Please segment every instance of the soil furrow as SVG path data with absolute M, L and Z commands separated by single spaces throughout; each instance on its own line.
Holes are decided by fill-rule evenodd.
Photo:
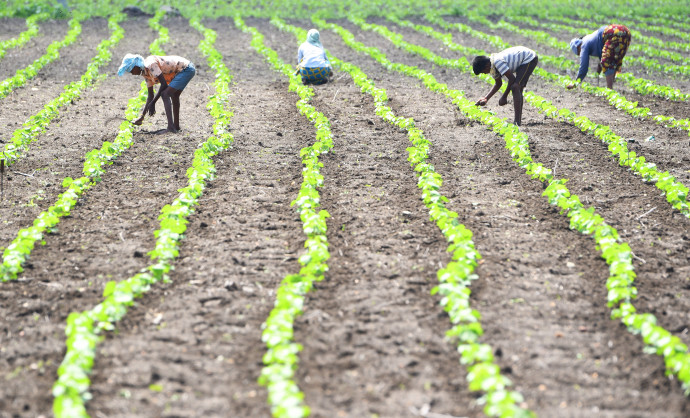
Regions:
M 26 23 L 26 19 L 22 18 L 14 18 L 4 17 L 0 19 L 0 43 L 11 39 L 16 38 L 23 32 L 27 29 Z
M 394 107 L 405 109 L 423 127 L 434 144 L 431 151 L 434 164 L 446 180 L 446 195 L 463 207 L 460 220 L 475 232 L 475 242 L 485 261 L 478 271 L 480 278 L 474 288 L 474 300 L 483 317 L 485 341 L 493 345 L 500 364 L 527 398 L 528 405 L 542 415 L 590 416 L 593 411 L 610 411 L 614 414 L 627 414 L 631 395 L 656 406 L 645 409 L 644 416 L 656 416 L 659 410 L 668 411 L 667 416 L 675 416 L 688 407 L 680 389 L 663 377 L 663 364 L 658 358 L 642 356 L 642 341 L 628 333 L 622 325 L 610 320 L 604 283 L 609 271 L 590 239 L 568 229 L 568 220 L 552 209 L 541 195 L 542 186 L 527 177 L 510 159 L 501 140 L 481 127 L 456 114 L 447 100 L 421 88 L 411 88 L 399 74 L 385 74 L 376 83 L 388 89 Z M 379 47 L 393 61 L 416 65 L 429 70 L 421 59 L 396 49 L 387 41 L 370 32 L 362 32 L 346 22 L 339 21 L 367 45 Z M 433 71 L 438 80 L 465 91 L 469 97 L 487 92 L 489 85 L 478 86 L 467 76 L 436 67 Z M 330 51 L 343 59 L 353 59 L 367 73 L 382 74 L 369 61 L 338 46 L 337 35 L 328 33 Z M 527 127 L 531 136 L 548 137 L 548 130 L 536 123 Z M 527 109 L 522 121 L 537 117 L 535 111 Z M 512 117 L 512 110 L 497 108 L 500 114 Z M 385 78 L 399 89 L 385 86 Z M 491 234 L 495 228 L 501 235 Z M 462 141 L 464 132 L 469 140 Z M 544 121 L 544 127 L 554 122 Z
M 177 134 L 149 135 L 140 132 L 135 134 L 135 144 L 105 174 L 101 183 L 91 189 L 70 216 L 61 222 L 58 233 L 47 237 L 45 247 L 37 247 L 32 256 L 30 266 L 19 281 L 1 284 L 0 291 L 5 301 L 0 312 L 5 321 L 0 342 L 4 350 L 0 373 L 12 383 L 2 387 L 0 408 L 8 414 L 48 415 L 52 405 L 51 386 L 55 379 L 56 369 L 64 353 L 64 322 L 70 311 L 89 309 L 101 300 L 103 288 L 107 281 L 125 279 L 150 263 L 145 253 L 153 248 L 160 209 L 174 199 L 177 189 L 186 183 L 185 170 L 191 163 L 193 150 L 209 134 L 212 122 L 205 108 L 208 93 L 204 83 L 211 83 L 214 77 L 200 64 L 199 71 L 182 96 L 181 123 L 183 131 Z M 187 35 L 177 39 L 174 30 L 170 30 L 174 44 L 166 45 L 166 50 L 184 55 L 197 62 L 203 62 L 195 50 L 201 36 L 190 27 Z M 126 89 L 111 91 L 113 102 L 125 104 L 132 94 Z M 187 27 L 186 20 L 164 19 L 164 26 Z M 164 124 L 160 109 L 155 124 Z M 138 86 L 140 79 L 126 79 Z

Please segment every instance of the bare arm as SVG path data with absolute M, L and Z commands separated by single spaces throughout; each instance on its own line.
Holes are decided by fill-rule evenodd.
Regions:
M 494 85 L 488 94 L 484 97 L 478 100 L 475 104 L 480 106 L 484 106 L 493 95 L 499 90 L 502 85 L 502 78 L 497 78 L 499 79 L 495 79 L 495 83 Z

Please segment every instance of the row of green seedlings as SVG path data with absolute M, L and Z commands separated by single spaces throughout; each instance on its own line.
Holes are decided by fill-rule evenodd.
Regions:
M 0 281 L 7 281 L 16 279 L 23 271 L 23 266 L 33 250 L 35 245 L 39 241 L 44 244 L 44 234 L 56 232 L 58 224 L 62 218 L 68 216 L 77 203 L 78 199 L 89 189 L 99 182 L 107 167 L 118 157 L 133 144 L 133 133 L 136 127 L 128 122 L 122 122 L 114 142 L 105 141 L 100 148 L 86 153 L 82 172 L 83 176 L 77 179 L 68 177 L 63 180 L 62 186 L 68 189 L 59 195 L 55 203 L 46 210 L 40 213 L 31 226 L 20 230 L 10 245 L 4 250 L 2 264 L 0 268 Z M 158 31 L 159 37 L 151 44 L 150 49 L 153 54 L 163 55 L 164 53 L 160 47 L 160 42 L 167 42 L 169 38 L 167 29 L 158 24 L 166 12 L 159 12 L 148 22 L 153 29 Z M 125 115 L 128 120 L 136 118 L 146 97 L 146 89 L 143 82 L 142 87 L 138 95 L 130 100 Z M 51 107 L 50 119 L 41 112 L 37 116 L 46 118 L 38 128 L 32 128 L 26 131 L 19 131 L 28 136 L 32 133 L 32 129 L 40 129 L 45 130 L 45 126 L 57 115 L 56 107 Z M 109 22 L 115 22 L 123 18 L 120 13 L 110 18 Z M 103 56 L 103 63 L 107 63 L 111 58 Z M 116 24 L 120 39 L 122 29 Z M 27 143 L 18 148 L 18 152 L 28 145 Z M 91 71 L 97 71 L 97 67 L 92 67 Z M 110 42 L 112 38 L 103 42 Z M 28 140 L 34 139 L 31 135 Z
M 113 281 L 107 283 L 103 294 L 104 300 L 90 310 L 72 313 L 68 316 L 66 328 L 66 354 L 58 370 L 58 378 L 53 387 L 54 404 L 53 411 L 56 417 L 87 417 L 85 402 L 90 399 L 89 387 L 90 383 L 89 375 L 93 367 L 97 345 L 103 338 L 103 332 L 114 330 L 114 324 L 123 318 L 130 306 L 156 283 L 169 280 L 168 275 L 179 252 L 179 246 L 187 227 L 188 218 L 193 212 L 208 182 L 213 180 L 215 172 L 213 157 L 230 147 L 234 140 L 228 128 L 233 114 L 226 107 L 230 92 L 229 85 L 232 79 L 220 53 L 214 47 L 216 33 L 202 26 L 198 19 L 192 19 L 190 24 L 205 36 L 198 47 L 206 57 L 209 67 L 216 71 L 215 94 L 210 96 L 207 108 L 214 119 L 213 134 L 195 150 L 192 165 L 187 171 L 188 184 L 179 190 L 179 196 L 169 205 L 163 207 L 159 216 L 160 228 L 153 233 L 157 238 L 155 247 L 149 254 L 152 264 L 130 278 L 117 283 Z
M 472 232 L 459 222 L 457 213 L 446 208 L 447 199 L 440 191 L 443 182 L 442 178 L 428 161 L 430 142 L 416 125 L 414 119 L 397 116 L 387 104 L 388 98 L 385 90 L 376 86 L 361 69 L 350 63 L 342 61 L 328 53 L 329 60 L 340 70 L 348 72 L 362 91 L 373 97 L 377 115 L 390 124 L 406 131 L 412 146 L 408 148 L 408 160 L 418 176 L 418 186 L 422 191 L 422 199 L 429 212 L 430 218 L 439 228 L 450 245 L 447 249 L 453 260 L 437 272 L 439 285 L 433 288 L 432 294 L 441 296 L 440 305 L 448 314 L 453 327 L 446 334 L 449 339 L 457 339 L 457 349 L 461 356 L 460 362 L 467 367 L 467 379 L 470 390 L 484 393 L 477 403 L 485 404 L 484 411 L 488 416 L 505 417 L 533 417 L 534 413 L 523 407 L 524 397 L 519 392 L 511 390 L 512 382 L 501 374 L 500 367 L 496 364 L 491 346 L 480 342 L 483 331 L 480 321 L 480 313 L 470 306 L 470 283 L 478 278 L 474 271 L 481 256 L 474 247 Z M 354 41 L 353 36 L 342 28 L 314 18 L 314 24 L 319 27 L 336 31 L 344 38 L 346 43 L 357 50 L 363 50 L 379 57 L 384 65 L 397 65 L 386 60 L 382 53 Z M 271 22 L 281 29 L 294 33 L 298 40 L 305 38 L 306 32 L 275 19 Z
M 29 80 L 35 77 L 43 67 L 59 58 L 59 50 L 75 42 L 82 30 L 81 21 L 85 20 L 88 16 L 75 12 L 73 17 L 68 24 L 70 28 L 64 39 L 52 42 L 46 49 L 46 53 L 34 61 L 33 63 L 22 69 L 17 70 L 14 76 L 6 79 L 0 83 L 0 99 L 5 97 L 16 88 L 23 86 Z
M 480 122 L 505 139 L 507 148 L 511 153 L 513 160 L 533 178 L 537 178 L 547 186 L 544 193 L 550 204 L 557 206 L 570 220 L 570 228 L 593 238 L 603 258 L 609 266 L 609 276 L 606 283 L 608 306 L 612 308 L 612 318 L 621 320 L 632 334 L 641 335 L 646 347 L 644 352 L 655 353 L 664 359 L 667 375 L 675 375 L 681 383 L 686 395 L 690 394 L 690 354 L 687 347 L 682 340 L 657 324 L 657 318 L 651 313 L 638 313 L 631 301 L 637 296 L 637 290 L 633 285 L 636 274 L 632 263 L 633 255 L 629 245 L 621 241 L 617 230 L 611 226 L 592 208 L 586 208 L 580 201 L 579 196 L 571 194 L 565 185 L 567 179 L 556 179 L 551 170 L 533 161 L 529 147 L 528 136 L 516 126 L 477 106 L 460 91 L 450 89 L 444 84 L 437 82 L 433 75 L 414 67 L 389 61 L 384 54 L 376 49 L 354 41 L 352 34 L 339 27 L 315 19 L 314 23 L 319 26 L 335 30 L 342 36 L 344 41 L 355 50 L 368 54 L 386 68 L 420 80 L 430 90 L 446 96 L 469 118 Z
M 559 109 L 546 99 L 535 94 L 528 90 L 524 95 L 526 101 L 532 105 L 541 113 L 549 117 L 566 121 L 578 127 L 582 132 L 593 135 L 606 144 L 613 156 L 617 157 L 620 165 L 628 167 L 645 181 L 653 182 L 657 187 L 665 193 L 668 202 L 676 209 L 686 216 L 690 218 L 690 207 L 688 203 L 688 187 L 678 181 L 668 172 L 660 172 L 655 164 L 646 162 L 644 157 L 628 150 L 626 139 L 616 134 L 607 126 L 594 123 L 585 116 L 579 116 L 574 112 L 565 108 Z M 472 66 L 465 57 L 459 60 L 442 58 L 425 48 L 406 42 L 401 35 L 396 33 L 381 25 L 370 24 L 361 19 L 351 17 L 351 21 L 366 30 L 372 30 L 389 40 L 395 45 L 413 54 L 418 55 L 438 65 L 457 69 L 472 74 Z M 462 47 L 449 41 L 447 45 L 455 50 L 462 50 L 466 54 L 486 55 L 485 51 Z M 537 68 L 534 73 L 548 79 L 548 74 L 544 70 Z M 487 83 L 493 83 L 492 78 L 485 74 L 480 77 Z M 414 27 L 413 23 L 392 19 L 404 25 Z M 429 28 L 420 28 L 429 34 Z M 449 36 L 444 36 L 447 41 Z
M 650 36 L 646 36 L 635 29 L 639 28 L 643 29 L 644 23 L 640 23 L 620 22 L 631 28 L 631 33 L 634 39 L 648 44 L 655 47 L 667 49 L 669 48 L 685 52 L 690 52 L 690 43 L 686 42 L 677 42 Z M 572 26 L 579 25 L 584 25 L 590 27 L 599 27 L 605 24 L 601 22 L 574 20 L 563 17 L 556 17 L 555 20 Z M 671 36 L 677 36 L 682 38 L 688 40 L 688 35 L 679 31 L 671 29 L 667 29 L 672 33 L 668 34 Z M 619 19 L 613 19 L 612 22 L 619 22 Z
M 650 80 L 636 77 L 629 73 L 621 73 L 616 78 L 623 81 L 637 92 L 644 95 L 653 95 L 675 101 L 688 101 L 690 98 L 690 94 L 683 93 L 678 89 L 663 85 L 659 85 Z M 504 29 L 548 45 L 553 47 L 561 51 L 569 50 L 568 44 L 554 39 L 546 32 L 523 29 L 502 20 L 497 23 L 494 23 L 484 17 L 475 15 L 471 15 L 470 20 L 487 26 L 492 29 Z M 578 66 L 577 63 L 564 57 L 560 57 L 552 61 L 558 61 L 561 65 L 557 68 L 569 68 L 576 71 Z M 456 24 L 455 26 L 463 32 L 473 29 L 461 24 Z
M 589 93 L 606 99 L 610 105 L 635 117 L 651 119 L 661 125 L 671 128 L 676 128 L 688 131 L 690 136 L 690 118 L 680 119 L 663 115 L 653 115 L 650 109 L 645 107 L 640 107 L 637 101 L 633 102 L 629 100 L 622 94 L 611 89 L 595 86 L 583 81 L 579 87 Z M 475 30 L 468 26 L 460 24 L 450 24 L 438 16 L 427 16 L 427 20 L 448 30 L 457 30 L 482 40 L 499 49 L 509 48 L 511 45 L 507 43 L 497 36 L 488 34 Z M 439 32 L 430 27 L 422 25 L 417 25 L 397 19 L 391 19 L 394 23 L 417 30 L 441 41 L 449 48 L 467 55 L 474 54 L 487 54 L 483 51 L 453 43 L 451 34 Z M 569 78 L 538 67 L 536 74 L 551 82 L 555 83 L 564 88 L 572 82 Z M 556 57 L 545 55 L 540 55 L 540 61 L 552 66 L 563 68 L 568 66 L 571 62 L 561 57 Z
M 662 13 L 655 13 L 655 16 L 628 16 L 625 18 L 631 19 L 635 19 L 635 22 L 651 24 L 657 26 L 662 25 L 674 27 L 678 29 L 686 31 L 690 30 L 690 21 L 684 22 L 680 20 L 676 20 L 677 17 Z M 605 19 L 611 22 L 620 17 L 612 17 L 610 16 Z
M 631 52 L 641 53 L 650 57 L 662 58 L 686 65 L 690 65 L 690 60 L 684 55 L 678 52 L 661 49 L 657 46 L 637 43 L 639 41 L 645 42 L 639 39 L 637 35 L 632 38 L 635 40 L 627 49 Z M 575 28 L 569 24 L 561 24 L 544 21 L 540 21 L 527 16 L 508 16 L 505 18 L 512 22 L 527 24 L 536 28 L 545 28 L 555 32 L 564 32 L 581 34 L 591 32 L 592 28 Z
M 27 17 L 26 22 L 27 30 L 23 31 L 17 36 L 7 40 L 0 42 L 0 60 L 6 55 L 7 50 L 21 47 L 38 34 L 39 30 L 38 22 L 43 21 L 49 18 L 48 13 L 40 13 Z
M 328 270 L 327 261 L 330 257 L 328 248 L 326 219 L 330 216 L 326 210 L 319 210 L 320 204 L 319 190 L 324 180 L 318 168 L 323 165 L 319 161 L 319 156 L 328 152 L 333 148 L 332 134 L 329 121 L 326 116 L 316 110 L 309 102 L 314 93 L 313 88 L 302 84 L 300 76 L 295 74 L 293 68 L 281 60 L 276 52 L 265 45 L 263 41 L 263 35 L 255 28 L 247 26 L 240 17 L 235 17 L 235 24 L 241 31 L 252 35 L 251 46 L 269 62 L 275 70 L 289 78 L 289 90 L 297 93 L 300 98 L 297 102 L 298 111 L 316 126 L 316 140 L 313 145 L 302 148 L 299 153 L 304 166 L 302 183 L 297 197 L 291 204 L 297 207 L 303 226 L 303 231 L 306 236 L 305 244 L 306 252 L 300 256 L 298 260 L 301 266 L 299 273 L 286 276 L 282 281 L 277 291 L 275 304 L 263 326 L 262 339 L 268 350 L 263 358 L 264 365 L 258 382 L 267 388 L 269 405 L 273 416 L 289 418 L 308 416 L 311 409 L 304 403 L 304 396 L 294 379 L 295 372 L 298 366 L 298 354 L 303 347 L 294 341 L 294 319 L 302 313 L 306 294 L 312 290 L 315 282 L 323 280 L 325 272 Z
M 670 59 L 677 59 L 683 65 L 668 64 L 662 63 L 655 59 L 646 58 L 641 56 L 626 56 L 625 61 L 626 65 L 640 65 L 652 71 L 668 74 L 686 76 L 690 76 L 689 60 L 679 53 L 665 50 L 655 46 L 641 45 L 633 42 L 629 49 L 632 52 L 643 52 L 648 55 Z M 574 28 L 571 26 L 546 23 L 541 23 L 529 18 L 508 18 L 508 20 L 515 21 L 522 23 L 527 23 L 533 26 L 544 27 L 551 30 L 564 30 L 569 32 L 584 33 L 592 32 L 592 28 Z M 549 38 L 549 46 L 564 45 L 554 38 Z M 631 30 L 634 41 L 639 41 L 640 35 Z
M 92 86 L 105 77 L 99 74 L 99 69 L 110 61 L 112 57 L 112 50 L 124 36 L 124 30 L 118 25 L 127 17 L 123 14 L 119 13 L 109 17 L 108 26 L 111 31 L 111 36 L 100 43 L 97 47 L 98 54 L 90 61 L 85 72 L 79 81 L 75 81 L 66 86 L 60 95 L 48 103 L 38 112 L 32 116 L 18 129 L 13 132 L 11 141 L 6 144 L 2 154 L 5 160 L 5 164 L 9 166 L 13 164 L 27 152 L 30 144 L 38 138 L 59 114 L 59 109 L 78 100 L 86 88 Z

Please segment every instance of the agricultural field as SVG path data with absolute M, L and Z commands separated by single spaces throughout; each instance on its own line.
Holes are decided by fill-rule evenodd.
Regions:
M 690 207 L 687 200 L 690 181 L 690 23 L 686 5 L 668 1 L 640 2 L 535 1 L 513 6 L 494 1 L 477 4 L 442 1 L 302 2 L 174 2 L 167 6 L 145 0 L 134 10 L 121 1 L 8 1 L 0 7 L 0 153 L 2 189 L 0 204 L 0 417 L 269 417 L 690 417 Z M 198 72 L 181 96 L 181 132 L 159 133 L 167 124 L 162 105 L 139 127 L 130 124 L 143 110 L 147 90 L 139 77 L 116 75 L 124 54 L 182 55 L 194 63 Z M 496 96 L 485 108 L 474 105 L 494 84 L 489 75 L 474 76 L 471 60 L 518 44 L 536 50 L 540 61 L 526 88 L 521 127 L 514 126 L 512 100 L 500 107 Z M 566 90 L 579 68 L 567 42 L 614 20 L 632 29 L 632 43 L 612 91 L 595 72 L 595 59 L 582 86 Z M 336 74 L 326 85 L 304 86 L 295 71 L 297 49 L 311 28 L 318 29 Z

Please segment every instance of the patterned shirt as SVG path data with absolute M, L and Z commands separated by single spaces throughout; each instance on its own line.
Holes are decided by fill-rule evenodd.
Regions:
M 536 57 L 536 53 L 532 50 L 523 46 L 515 46 L 498 53 L 492 54 L 490 58 L 491 62 L 491 69 L 490 74 L 495 79 L 500 79 L 509 69 L 515 74 L 517 70 L 521 65 L 529 63 Z
M 190 61 L 180 56 L 159 56 L 153 55 L 146 58 L 144 61 L 145 68 L 141 75 L 146 79 L 147 87 L 151 87 L 159 83 L 158 77 L 162 74 L 167 83 L 169 84 L 175 76 L 184 70 L 190 63 Z

